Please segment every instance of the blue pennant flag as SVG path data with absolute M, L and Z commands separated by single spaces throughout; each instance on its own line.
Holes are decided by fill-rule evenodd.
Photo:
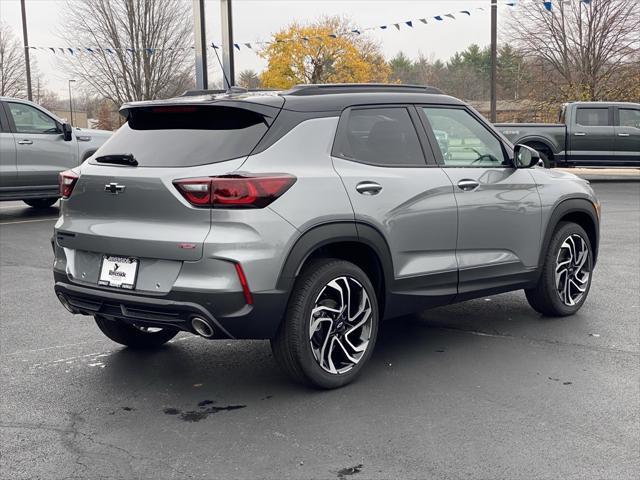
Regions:
M 439 21 L 443 21 L 443 18 L 442 17 L 438 15 L 439 16 L 434 16 L 433 18 Z
M 410 27 L 413 27 L 413 25 L 412 21 L 405 21 L 405 24 Z
M 460 13 L 467 14 L 469 16 L 472 14 L 469 11 L 465 10 L 462 11 L 460 11 Z
M 55 55 L 55 48 L 53 47 L 49 47 L 49 48 Z
M 449 13 L 450 14 L 445 14 L 445 16 L 450 18 L 455 19 L 455 16 L 453 14 Z
M 244 44 L 247 48 L 252 49 L 252 47 L 250 43 L 246 43 Z
M 149 54 L 152 54 L 153 52 L 153 48 L 148 48 L 150 47 L 146 48 L 145 47 L 145 52 Z
M 591 0 L 581 0 L 581 2 L 587 4 L 591 4 Z
M 211 45 L 214 49 L 218 49 L 219 47 L 214 43 L 211 44 Z
M 418 19 L 424 24 L 427 24 L 427 19 L 423 18 Z
M 517 6 L 516 5 L 516 3 L 514 2 L 508 2 L 504 4 L 511 7 Z
M 544 1 L 543 4 L 545 9 L 549 11 L 553 10 L 552 9 L 552 1 Z
M 131 48 L 127 48 L 126 50 L 131 53 L 134 53 L 135 51 L 135 49 Z
M 333 34 L 328 34 L 328 37 L 335 38 L 337 38 L 337 34 L 331 33 Z
M 351 33 L 356 33 L 354 34 L 360 35 L 361 33 L 361 31 L 357 29 L 353 29 L 355 30 L 351 30 Z
M 110 48 L 107 48 L 103 49 L 103 50 L 110 54 L 113 54 L 114 53 L 113 50 L 110 49 Z
M 94 52 L 94 50 L 88 47 L 86 47 L 86 49 L 89 53 L 93 54 Z
M 234 47 L 238 50 L 240 50 L 240 48 L 239 44 L 235 43 L 234 42 Z
M 74 50 L 71 48 L 66 49 L 73 55 L 74 54 Z
M 383 29 L 387 29 L 387 25 L 383 25 L 378 28 L 385 30 Z
M 392 24 L 397 28 L 395 29 L 400 30 L 400 25 L 398 23 L 394 23 L 396 24 Z

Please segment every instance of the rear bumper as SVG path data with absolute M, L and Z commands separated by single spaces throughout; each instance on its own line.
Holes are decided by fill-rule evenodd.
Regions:
M 75 313 L 87 315 L 100 315 L 138 325 L 152 327 L 169 327 L 194 333 L 190 322 L 194 316 L 204 317 L 215 326 L 213 338 L 260 339 L 274 338 L 286 307 L 287 295 L 283 292 L 266 292 L 253 295 L 253 305 L 247 305 L 241 292 L 218 293 L 185 291 L 172 291 L 167 294 L 155 296 L 134 294 L 106 288 L 93 288 L 71 284 L 63 273 L 54 272 L 56 295 L 64 297 Z

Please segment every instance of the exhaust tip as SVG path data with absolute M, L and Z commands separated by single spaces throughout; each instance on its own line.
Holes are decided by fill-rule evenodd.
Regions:
M 68 310 L 70 313 L 75 314 L 77 313 L 77 310 L 72 306 L 64 295 L 58 292 L 57 296 L 60 302 L 66 310 Z
M 205 338 L 210 338 L 214 336 L 214 331 L 212 327 L 208 321 L 201 317 L 196 316 L 191 319 L 191 325 L 194 331 L 199 335 Z

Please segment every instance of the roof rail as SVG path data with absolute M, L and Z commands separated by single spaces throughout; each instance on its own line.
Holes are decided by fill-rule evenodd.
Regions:
M 373 83 L 357 84 L 303 84 L 297 85 L 286 91 L 282 92 L 283 95 L 301 96 L 344 93 L 397 92 L 440 94 L 444 94 L 441 90 L 435 87 L 423 85 L 415 85 L 395 84 Z
M 244 87 L 238 86 L 232 86 L 226 90 L 221 89 L 205 90 L 187 90 L 180 96 L 184 97 L 195 96 L 211 95 L 226 94 L 230 95 L 237 94 L 255 93 L 270 92 L 279 92 L 279 90 L 267 89 L 248 89 Z

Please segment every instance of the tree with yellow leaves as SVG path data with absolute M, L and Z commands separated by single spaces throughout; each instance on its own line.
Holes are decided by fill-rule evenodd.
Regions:
M 390 70 L 382 55 L 378 45 L 357 32 L 347 19 L 339 17 L 326 17 L 312 24 L 305 26 L 295 23 L 274 35 L 272 41 L 258 53 L 268 61 L 267 68 L 261 74 L 260 79 L 263 86 L 267 88 L 288 88 L 296 84 L 307 83 L 353 83 L 384 82 L 388 80 Z

